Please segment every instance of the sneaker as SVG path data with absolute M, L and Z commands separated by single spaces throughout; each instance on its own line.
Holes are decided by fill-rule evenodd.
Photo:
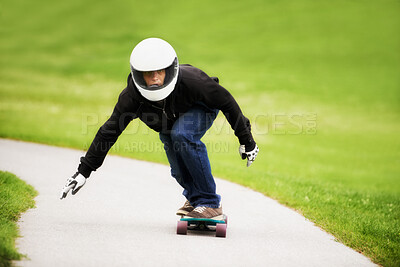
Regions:
M 221 217 L 222 217 L 223 213 L 222 212 L 222 208 L 213 208 L 202 206 L 198 206 L 192 211 L 186 214 L 185 218 L 189 217 L 190 218 L 196 218 L 213 219 L 217 219 Z
M 176 215 L 183 216 L 187 215 L 189 213 L 194 210 L 194 208 L 187 199 L 186 201 L 182 207 L 180 208 L 179 209 L 176 213 Z

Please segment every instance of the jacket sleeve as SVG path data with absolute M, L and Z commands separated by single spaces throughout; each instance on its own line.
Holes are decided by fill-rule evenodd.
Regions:
M 129 110 L 136 110 L 135 106 L 128 95 L 127 88 L 121 93 L 112 113 L 108 120 L 100 127 L 85 156 L 80 159 L 80 164 L 77 171 L 87 178 L 89 177 L 92 171 L 96 171 L 102 164 L 109 150 L 115 143 L 120 135 L 131 121 L 136 118 L 136 114 Z
M 194 96 L 211 108 L 215 108 L 221 110 L 225 116 L 234 131 L 235 134 L 238 138 L 241 145 L 246 145 L 246 147 L 254 147 L 255 143 L 251 133 L 251 127 L 249 119 L 244 116 L 238 104 L 230 92 L 220 85 L 220 84 L 203 72 L 201 70 L 200 75 L 200 82 L 192 85 L 195 89 Z

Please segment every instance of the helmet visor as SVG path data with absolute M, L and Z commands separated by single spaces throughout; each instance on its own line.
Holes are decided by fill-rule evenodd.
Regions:
M 148 86 L 144 78 L 144 71 L 139 71 L 132 68 L 132 72 L 133 78 L 137 85 L 146 90 L 153 91 L 160 90 L 164 88 L 169 85 L 177 74 L 178 68 L 178 61 L 176 57 L 175 59 L 171 65 L 165 69 L 165 76 L 164 81 L 162 85 L 152 85 Z M 154 71 L 158 71 L 156 70 L 151 70 Z

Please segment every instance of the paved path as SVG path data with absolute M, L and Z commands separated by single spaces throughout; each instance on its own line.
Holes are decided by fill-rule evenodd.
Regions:
M 108 156 L 103 166 L 91 176 L 84 188 L 76 195 L 59 201 L 59 193 L 67 177 L 74 173 L 83 152 L 75 150 L 22 142 L 0 139 L 0 170 L 6 170 L 14 173 L 37 189 L 40 195 L 36 198 L 37 208 L 30 210 L 23 215 L 19 223 L 22 237 L 17 242 L 20 252 L 28 255 L 29 260 L 18 262 L 18 266 L 166 266 L 367 266 L 374 265 L 366 257 L 335 241 L 333 237 L 318 228 L 297 213 L 254 191 L 223 180 L 217 180 L 218 189 L 223 198 L 224 211 L 229 215 L 229 225 L 226 239 L 218 238 L 199 232 L 185 236 L 176 235 L 176 210 L 184 201 L 179 187 L 169 174 L 169 167 L 157 164 L 133 160 L 115 156 Z

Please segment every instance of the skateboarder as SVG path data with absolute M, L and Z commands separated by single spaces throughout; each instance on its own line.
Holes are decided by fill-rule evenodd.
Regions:
M 216 192 L 216 185 L 212 175 L 208 156 L 205 144 L 200 140 L 213 123 L 220 109 L 230 124 L 240 142 L 239 151 L 242 159 L 247 159 L 247 167 L 256 159 L 258 148 L 252 136 L 249 120 L 243 115 L 239 106 L 230 93 L 218 83 L 218 79 L 210 77 L 201 70 L 190 65 L 179 65 L 176 53 L 172 46 L 164 40 L 157 38 L 149 38 L 142 41 L 133 49 L 130 59 L 131 72 L 127 79 L 127 86 L 121 93 L 110 118 L 100 127 L 85 156 L 81 158 L 77 172 L 67 182 L 62 191 L 61 199 L 65 198 L 70 190 L 75 194 L 82 188 L 92 171 L 96 171 L 102 164 L 109 150 L 117 140 L 119 136 L 133 119 L 138 118 L 153 130 L 157 131 L 162 142 L 171 168 L 171 174 L 183 188 L 183 195 L 188 199 L 176 214 L 196 218 L 212 218 L 222 214 L 220 203 L 221 198 Z

